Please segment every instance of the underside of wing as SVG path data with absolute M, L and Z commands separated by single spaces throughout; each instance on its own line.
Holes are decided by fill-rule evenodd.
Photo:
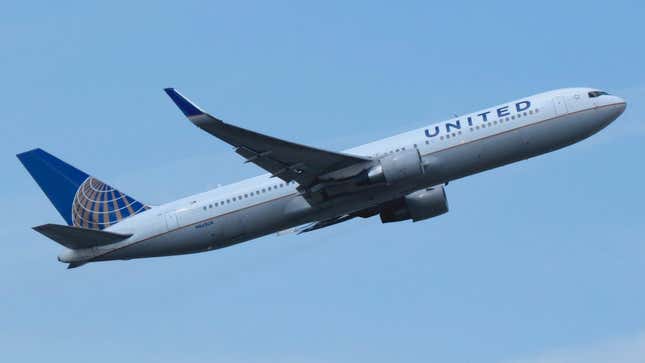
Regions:
M 313 231 L 347 221 L 357 217 L 365 218 L 369 218 L 376 215 L 380 212 L 383 207 L 382 205 L 377 206 L 338 216 L 327 219 L 316 221 L 298 228 L 294 231 L 299 234 Z
M 276 138 L 229 124 L 203 111 L 174 89 L 168 87 L 165 91 L 189 120 L 203 130 L 235 147 L 235 151 L 246 159 L 246 162 L 254 163 L 279 178 L 287 182 L 294 181 L 306 188 L 316 183 L 320 176 L 338 170 L 354 165 L 368 162 L 372 159 L 324 150 Z
M 340 223 L 347 221 L 357 216 L 354 215 L 345 215 L 332 218 L 311 223 L 302 227 L 297 229 L 296 232 L 298 234 L 309 232 L 319 229 L 327 227 Z

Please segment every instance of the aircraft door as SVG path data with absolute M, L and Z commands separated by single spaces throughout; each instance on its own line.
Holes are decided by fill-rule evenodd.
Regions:
M 172 212 L 164 214 L 164 217 L 166 224 L 168 230 L 172 230 L 177 228 L 178 226 L 178 222 L 177 215 L 175 212 Z
M 557 96 L 553 99 L 556 115 L 560 115 L 568 113 L 567 112 L 567 107 L 566 102 L 564 96 Z

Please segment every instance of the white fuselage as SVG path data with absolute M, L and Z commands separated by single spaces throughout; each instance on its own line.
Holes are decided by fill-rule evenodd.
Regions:
M 385 154 L 417 149 L 422 158 L 424 173 L 422 177 L 409 180 L 404 183 L 368 190 L 337 198 L 327 203 L 311 206 L 298 190 L 296 183 L 287 183 L 268 174 L 248 179 L 152 208 L 110 227 L 105 231 L 132 234 L 130 238 L 113 245 L 80 250 L 69 250 L 59 256 L 59 260 L 66 262 L 139 258 L 200 252 L 224 247 L 313 221 L 329 218 L 376 206 L 419 189 L 443 183 L 479 172 L 548 152 L 577 142 L 604 128 L 625 110 L 625 101 L 614 96 L 589 97 L 590 88 L 570 88 L 541 93 L 349 149 L 345 153 L 378 159 Z

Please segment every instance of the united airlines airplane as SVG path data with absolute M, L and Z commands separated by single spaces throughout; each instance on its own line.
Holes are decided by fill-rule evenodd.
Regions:
M 530 96 L 339 152 L 320 149 L 268 136 L 227 123 L 205 112 L 174 89 L 170 88 L 164 91 L 192 123 L 208 133 L 231 145 L 246 161 L 266 170 L 266 174 L 158 206 L 143 203 L 40 149 L 32 150 L 16 155 L 64 219 L 67 224 L 43 224 L 33 229 L 67 248 L 57 258 L 72 268 L 89 262 L 175 255 L 208 251 L 229 246 L 280 231 L 310 232 L 358 217 L 366 218 L 378 215 L 383 223 L 411 220 L 417 222 L 444 214 L 449 210 L 444 186 L 450 181 L 559 149 L 589 137 L 605 127 L 623 113 L 627 103 L 621 98 L 596 89 L 584 88 L 560 89 Z

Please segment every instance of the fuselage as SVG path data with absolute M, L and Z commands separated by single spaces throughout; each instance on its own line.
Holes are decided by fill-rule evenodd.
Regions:
M 613 121 L 624 111 L 626 104 L 623 99 L 589 88 L 569 88 L 546 92 L 516 100 L 345 150 L 344 153 L 377 159 L 387 154 L 417 149 L 422 161 L 423 174 L 399 184 L 367 189 L 312 206 L 298 190 L 295 182 L 287 183 L 268 174 L 248 179 L 151 208 L 145 212 L 129 217 L 105 230 L 110 232 L 133 234 L 130 238 L 113 245 L 80 250 L 68 250 L 58 257 L 62 262 L 93 261 L 163 256 L 201 252 L 228 246 L 311 222 L 333 217 L 376 206 L 426 187 L 437 185 L 507 164 L 556 150 L 591 136 Z

